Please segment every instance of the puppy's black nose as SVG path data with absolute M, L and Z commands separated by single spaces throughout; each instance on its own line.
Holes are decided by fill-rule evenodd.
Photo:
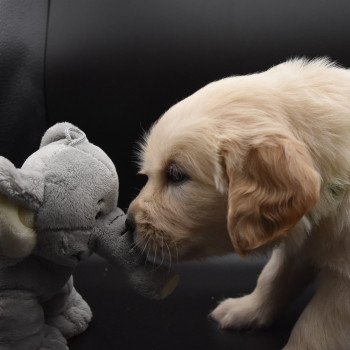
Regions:
M 134 218 L 133 215 L 129 214 L 127 214 L 127 217 L 125 223 L 126 229 L 131 233 L 133 233 L 135 231 L 136 227 L 136 223 Z

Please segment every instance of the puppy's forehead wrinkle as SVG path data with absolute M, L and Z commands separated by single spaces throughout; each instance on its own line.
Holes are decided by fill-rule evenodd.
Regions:
M 202 181 L 207 184 L 212 184 L 214 181 L 213 176 L 216 153 L 212 151 L 217 147 L 217 141 L 214 137 L 209 125 L 196 122 L 189 128 L 185 129 L 177 124 L 172 128 L 161 123 L 157 124 L 154 128 L 146 146 L 141 154 L 140 165 L 140 171 L 149 174 L 165 173 L 171 163 L 178 165 L 180 169 L 191 177 Z

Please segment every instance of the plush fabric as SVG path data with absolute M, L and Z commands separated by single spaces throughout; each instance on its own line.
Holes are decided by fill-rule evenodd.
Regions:
M 60 123 L 49 129 L 43 137 L 40 149 L 29 157 L 20 169 L 16 169 L 8 159 L 0 158 L 0 349 L 5 350 L 55 350 L 68 349 L 66 339 L 83 332 L 87 327 L 93 315 L 88 305 L 74 288 L 72 274 L 76 265 L 96 252 L 114 264 L 122 264 L 129 275 L 131 283 L 142 293 L 149 297 L 158 298 L 165 297 L 173 288 L 177 278 L 171 274 L 167 274 L 165 269 L 156 269 L 144 260 L 139 252 L 134 248 L 130 234 L 125 232 L 125 214 L 117 207 L 119 182 L 116 170 L 112 162 L 102 150 L 89 142 L 83 132 L 69 123 Z

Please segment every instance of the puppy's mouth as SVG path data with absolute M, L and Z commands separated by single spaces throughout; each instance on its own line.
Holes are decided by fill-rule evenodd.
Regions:
M 140 250 L 141 254 L 146 260 L 155 265 L 171 266 L 174 263 L 179 261 L 179 250 L 176 243 L 172 242 L 168 242 L 163 236 L 157 235 L 157 237 L 149 234 L 144 235 L 137 232 L 135 232 L 134 236 L 134 240 L 135 244 L 138 248 Z

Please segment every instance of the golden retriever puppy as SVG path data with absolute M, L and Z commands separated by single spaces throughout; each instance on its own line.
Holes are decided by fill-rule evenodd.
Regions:
M 149 181 L 129 207 L 129 222 L 134 220 L 136 244 L 154 259 L 160 256 L 168 261 L 175 258 L 188 259 L 224 254 L 233 250 L 242 256 L 268 248 L 273 248 L 272 256 L 260 276 L 255 290 L 247 296 L 224 300 L 211 314 L 222 328 L 262 327 L 271 323 L 297 294 L 313 279 L 317 278 L 319 288 L 295 325 L 285 349 L 341 350 L 350 348 L 350 72 L 324 59 L 309 61 L 298 59 L 285 62 L 262 73 L 232 77 L 211 83 L 169 109 L 156 123 L 146 137 L 141 152 L 140 173 L 147 175 Z

